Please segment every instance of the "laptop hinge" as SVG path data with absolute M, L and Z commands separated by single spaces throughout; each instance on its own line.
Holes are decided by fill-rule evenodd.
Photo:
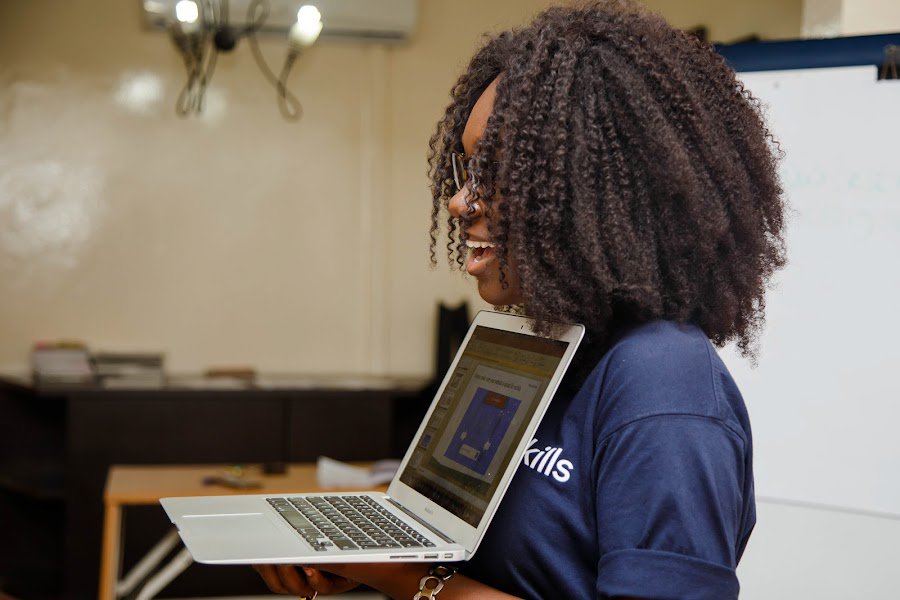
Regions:
M 439 537 L 447 543 L 452 544 L 456 542 L 426 522 L 394 500 L 394 499 L 388 496 L 385 499 L 405 514 L 412 518 L 421 525 Z

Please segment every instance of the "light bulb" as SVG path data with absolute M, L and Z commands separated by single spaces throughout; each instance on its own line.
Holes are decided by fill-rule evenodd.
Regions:
M 195 23 L 199 16 L 199 12 L 198 5 L 192 0 L 180 0 L 175 7 L 176 17 L 180 23 Z
M 302 5 L 297 12 L 297 21 L 301 23 L 310 23 L 314 24 L 321 21 L 321 14 L 315 5 Z
M 290 29 L 289 39 L 292 46 L 296 49 L 301 49 L 312 45 L 318 37 L 322 29 L 323 25 L 321 18 L 321 14 L 315 6 L 311 5 L 302 5 L 298 11 L 297 16 L 297 21 Z

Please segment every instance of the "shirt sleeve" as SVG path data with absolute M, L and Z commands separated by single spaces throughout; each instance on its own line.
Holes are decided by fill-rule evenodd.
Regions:
M 738 597 L 739 586 L 735 573 L 743 508 L 749 499 L 743 498 L 746 445 L 743 438 L 719 420 L 704 416 L 666 414 L 643 418 L 620 428 L 598 444 L 595 457 L 597 528 L 600 551 L 596 586 L 599 597 L 626 597 L 721 600 Z

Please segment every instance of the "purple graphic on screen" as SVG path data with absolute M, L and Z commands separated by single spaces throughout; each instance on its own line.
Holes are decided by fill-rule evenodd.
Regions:
M 511 423 L 520 404 L 520 400 L 478 387 L 472 401 L 462 419 L 444 455 L 447 458 L 484 476 L 504 436 Z

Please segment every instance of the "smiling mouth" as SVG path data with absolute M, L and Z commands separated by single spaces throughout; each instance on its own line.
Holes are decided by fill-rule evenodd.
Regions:
M 495 244 L 491 242 L 487 242 L 466 240 L 466 246 L 470 256 L 476 260 L 483 258 L 488 251 L 494 248 Z
M 466 240 L 466 245 L 468 252 L 466 267 L 467 272 L 471 275 L 477 276 L 485 272 L 486 267 L 486 263 L 493 255 L 495 244 L 491 242 L 484 242 L 480 241 Z

